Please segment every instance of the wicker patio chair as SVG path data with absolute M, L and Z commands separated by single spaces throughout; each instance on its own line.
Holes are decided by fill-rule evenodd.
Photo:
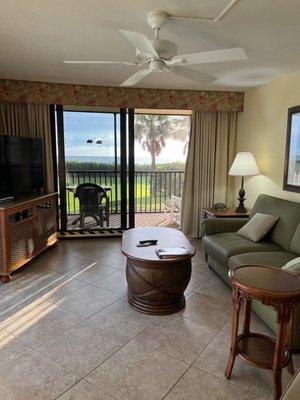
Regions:
M 83 229 L 84 225 L 84 221 L 86 217 L 92 217 L 96 222 L 96 224 L 102 227 L 104 222 L 109 226 L 109 198 L 105 190 L 100 186 L 96 184 L 92 183 L 82 183 L 76 187 L 75 194 L 73 195 L 79 199 L 80 209 L 80 228 Z

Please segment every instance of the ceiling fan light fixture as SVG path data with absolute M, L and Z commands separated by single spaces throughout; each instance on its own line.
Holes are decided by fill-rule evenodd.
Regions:
M 172 59 L 173 57 L 177 55 L 177 46 L 175 43 L 168 40 L 160 39 L 151 39 L 153 40 L 149 40 L 156 52 L 157 56 L 154 56 L 153 53 L 144 53 L 140 52 L 137 48 L 136 55 L 138 60 L 141 61 L 145 61 L 148 59 L 152 59 L 159 58 L 159 59 L 168 61 Z
M 148 62 L 150 72 L 159 72 L 164 70 L 165 66 L 164 67 L 164 62 L 160 60 L 152 60 Z

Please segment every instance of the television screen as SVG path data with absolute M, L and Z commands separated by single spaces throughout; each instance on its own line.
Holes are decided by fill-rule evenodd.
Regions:
M 43 144 L 41 139 L 14 136 L 0 135 L 0 196 L 15 196 L 27 194 L 37 193 L 43 188 L 44 184 L 43 157 Z

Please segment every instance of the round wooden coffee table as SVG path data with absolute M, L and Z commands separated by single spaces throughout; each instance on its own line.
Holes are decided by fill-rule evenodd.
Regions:
M 232 332 L 230 353 L 225 373 L 226 378 L 230 379 L 236 355 L 240 356 L 243 360 L 257 367 L 273 370 L 274 399 L 277 400 L 281 397 L 282 390 L 281 377 L 283 368 L 287 366 L 290 373 L 293 373 L 293 367 L 292 356 L 287 344 L 287 332 L 293 309 L 296 302 L 300 300 L 300 280 L 298 276 L 289 272 L 274 267 L 260 266 L 242 266 L 230 270 L 229 277 L 233 286 L 233 309 Z M 277 311 L 278 319 L 278 328 L 276 340 L 266 335 L 250 332 L 251 302 L 253 298 L 259 300 L 264 304 L 272 307 Z M 238 335 L 239 316 L 241 305 L 245 301 L 245 314 L 242 334 Z
M 184 292 L 190 280 L 191 274 L 191 259 L 195 253 L 194 249 L 183 233 L 176 229 L 160 227 L 147 227 L 127 230 L 123 235 L 122 246 L 122 252 L 127 258 L 126 271 L 126 275 L 128 286 L 128 296 L 129 302 L 133 308 L 140 312 L 153 315 L 161 315 L 170 314 L 178 311 L 185 306 L 185 299 Z M 190 250 L 190 254 L 186 256 L 169 259 L 160 259 L 156 254 L 155 249 L 165 247 L 184 247 Z M 154 239 L 158 240 L 157 245 L 146 247 L 136 247 L 137 243 L 141 240 L 146 240 L 149 239 Z

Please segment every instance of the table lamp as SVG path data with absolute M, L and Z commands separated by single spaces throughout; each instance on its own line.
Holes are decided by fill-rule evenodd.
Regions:
M 229 174 L 231 176 L 241 176 L 242 178 L 241 187 L 239 191 L 239 195 L 238 199 L 239 201 L 239 205 L 236 209 L 236 212 L 245 213 L 247 210 L 244 205 L 245 198 L 244 181 L 244 176 L 251 176 L 258 175 L 260 173 L 255 160 L 253 154 L 249 152 L 239 152 L 236 156 L 234 161 L 230 169 Z

